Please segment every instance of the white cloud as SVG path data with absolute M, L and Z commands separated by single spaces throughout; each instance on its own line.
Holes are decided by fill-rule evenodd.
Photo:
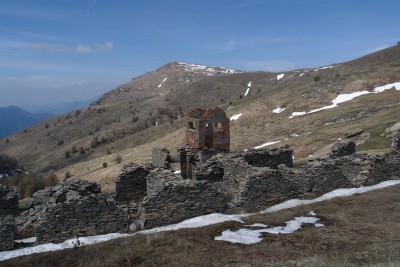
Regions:
M 284 60 L 267 60 L 263 61 L 249 61 L 242 63 L 242 65 L 241 69 L 247 71 L 268 71 L 273 72 L 286 71 L 291 70 L 295 68 L 295 64 L 291 62 Z
M 34 43 L 27 46 L 30 47 L 28 48 L 35 50 L 43 52 L 48 52 L 55 53 L 66 52 L 69 50 L 67 46 L 61 45 L 43 44 Z
M 375 47 L 368 50 L 367 53 L 370 54 L 368 53 L 373 53 L 387 48 L 391 46 L 391 45 L 386 44 L 382 44 L 380 45 Z
M 109 42 L 101 43 L 96 43 L 95 46 L 98 50 L 109 50 L 113 49 L 114 45 L 112 42 L 108 41 Z
M 80 53 L 89 53 L 93 52 L 93 50 L 91 46 L 79 44 L 79 45 L 76 46 L 75 51 L 75 52 Z

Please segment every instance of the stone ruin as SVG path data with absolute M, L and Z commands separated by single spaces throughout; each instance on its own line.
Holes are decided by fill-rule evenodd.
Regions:
M 16 228 L 14 216 L 18 214 L 19 209 L 18 204 L 18 197 L 16 192 L 13 187 L 1 184 L 0 185 L 0 251 L 9 250 L 13 249 L 14 247 L 15 230 Z
M 57 242 L 76 237 L 117 232 L 135 231 L 179 222 L 196 216 L 225 211 L 234 208 L 238 211 L 256 211 L 292 198 L 308 199 L 317 197 L 334 189 L 365 186 L 400 177 L 400 160 L 399 133 L 393 137 L 391 152 L 372 155 L 354 153 L 354 143 L 345 141 L 333 147 L 330 157 L 323 159 L 316 159 L 301 167 L 293 168 L 292 155 L 293 151 L 287 146 L 276 148 L 254 149 L 238 152 L 224 152 L 207 154 L 208 148 L 195 148 L 187 146 L 184 150 L 196 155 L 191 158 L 191 176 L 181 175 L 165 167 L 158 156 L 154 159 L 158 164 L 129 164 L 123 167 L 115 181 L 117 190 L 111 194 L 102 194 L 98 184 L 85 181 L 68 181 L 59 186 L 46 189 L 35 193 L 30 208 L 16 217 L 17 232 L 28 232 L 34 230 L 38 243 Z M 5 223 L 1 222 L 0 229 L 5 225 L 13 225 L 8 216 Z

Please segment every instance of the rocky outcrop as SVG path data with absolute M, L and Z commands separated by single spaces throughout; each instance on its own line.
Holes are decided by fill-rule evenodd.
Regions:
M 0 218 L 0 251 L 12 250 L 14 248 L 15 232 L 15 224 L 14 217 L 10 214 Z
M 18 214 L 18 197 L 17 193 L 13 187 L 7 185 L 1 184 L 0 185 L 0 217 L 2 217 L 6 215 L 11 214 L 15 215 Z

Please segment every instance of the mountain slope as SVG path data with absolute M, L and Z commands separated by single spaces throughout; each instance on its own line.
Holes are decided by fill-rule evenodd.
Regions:
M 9 143 L 0 140 L 0 149 L 6 153 L 15 157 L 26 166 L 33 167 L 43 172 L 54 170 L 60 175 L 70 171 L 81 178 L 90 177 L 95 180 L 103 180 L 102 185 L 110 185 L 120 166 L 112 160 L 119 154 L 125 162 L 133 160 L 141 162 L 149 162 L 151 146 L 168 147 L 174 153 L 176 146 L 184 143 L 183 128 L 185 123 L 182 118 L 187 110 L 194 107 L 209 107 L 218 106 L 227 111 L 228 116 L 242 113 L 241 117 L 231 123 L 231 150 L 237 150 L 254 147 L 272 141 L 280 141 L 279 145 L 290 144 L 294 149 L 296 159 L 304 158 L 340 138 L 348 131 L 358 127 L 365 129 L 366 135 L 358 143 L 365 142 L 357 148 L 364 150 L 369 149 L 383 149 L 388 147 L 388 141 L 382 134 L 388 126 L 399 120 L 400 108 L 399 103 L 400 91 L 388 90 L 379 94 L 366 94 L 341 104 L 337 107 L 291 118 L 292 112 L 307 112 L 331 105 L 331 101 L 341 94 L 348 94 L 364 91 L 372 92 L 375 87 L 400 82 L 400 46 L 395 46 L 352 61 L 311 69 L 302 69 L 279 73 L 256 72 L 248 73 L 239 72 L 227 69 L 175 62 L 167 64 L 154 71 L 141 75 L 105 94 L 87 108 L 52 118 L 43 123 L 28 129 L 28 133 L 18 133 L 9 137 Z M 102 162 L 110 163 L 108 169 L 102 169 Z M 274 109 L 282 112 L 273 113 Z
M 20 130 L 31 126 L 52 117 L 52 115 L 47 113 L 31 113 L 24 110 L 18 107 L 14 106 L 10 106 L 8 107 L 0 107 L 0 138 L 5 137 Z

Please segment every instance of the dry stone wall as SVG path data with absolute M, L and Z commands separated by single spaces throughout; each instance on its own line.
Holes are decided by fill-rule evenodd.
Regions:
M 121 171 L 119 175 L 115 181 L 116 195 L 116 201 L 124 201 L 126 202 L 133 201 L 137 203 L 140 203 L 146 195 L 147 185 L 146 178 L 150 171 L 150 166 L 139 164 L 132 163 L 124 166 Z
M 0 217 L 10 214 L 16 215 L 18 212 L 18 197 L 17 193 L 13 187 L 7 185 L 1 184 L 0 185 Z
M 216 187 L 213 184 L 206 181 L 195 181 L 187 179 L 163 183 L 161 190 L 154 194 L 145 198 L 141 205 L 141 219 L 144 223 L 144 228 L 149 228 L 176 223 L 186 219 L 201 215 L 217 212 L 221 212 L 226 209 L 226 203 L 223 193 L 218 191 Z
M 15 224 L 14 217 L 10 214 L 0 218 L 0 251 L 12 250 L 14 248 L 15 232 Z
M 154 167 L 162 168 L 166 168 L 169 169 L 170 167 L 171 159 L 170 152 L 168 149 L 164 148 L 153 148 L 152 153 L 152 163 Z
M 82 198 L 73 199 L 60 203 L 47 205 L 47 209 L 36 228 L 36 235 L 38 243 L 53 242 L 58 243 L 77 236 L 89 236 L 116 232 L 120 232 L 126 229 L 128 221 L 128 214 L 118 207 L 114 198 L 110 196 L 102 195 L 93 196 L 93 194 Z

